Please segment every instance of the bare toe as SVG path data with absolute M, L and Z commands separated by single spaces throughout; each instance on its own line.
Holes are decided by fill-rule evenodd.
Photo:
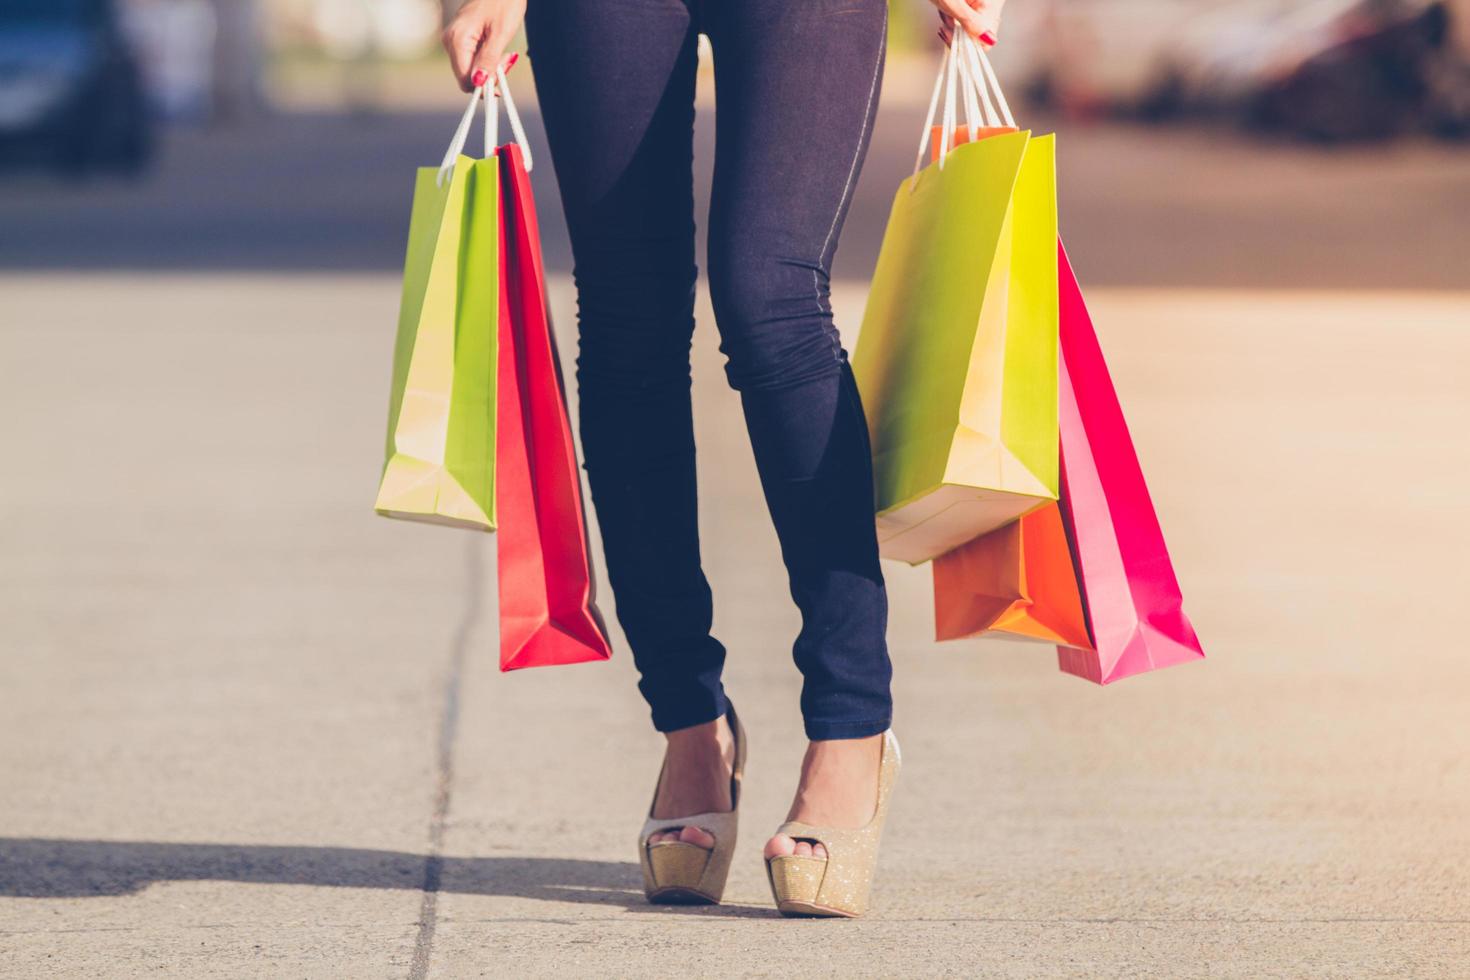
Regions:
M 764 856 L 767 860 L 778 857 L 791 856 L 796 846 L 795 842 L 790 836 L 779 834 L 772 837 L 768 842 L 764 850 Z
M 793 854 L 798 857 L 809 857 L 813 856 L 811 844 L 805 840 L 796 842 Z
M 812 843 L 812 855 L 813 857 L 825 860 L 828 856 L 825 847 L 820 843 Z
M 713 849 L 715 845 L 715 838 L 702 828 L 690 826 L 682 828 L 676 839 L 684 843 L 691 844 L 706 849 Z

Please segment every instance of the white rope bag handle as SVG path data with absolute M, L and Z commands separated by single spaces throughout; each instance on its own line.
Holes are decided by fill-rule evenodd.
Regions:
M 497 85 L 492 88 L 488 83 L 474 89 L 438 171 L 436 182 L 441 187 L 453 172 L 456 160 L 464 152 L 473 123 L 476 107 L 483 99 L 485 119 L 485 133 L 483 157 L 488 158 L 494 154 L 499 138 L 499 118 L 497 106 L 502 96 L 515 140 L 521 150 L 526 172 L 530 172 L 533 165 L 531 150 L 519 115 L 502 69 L 497 69 L 496 76 Z
M 957 123 L 957 105 L 962 105 L 966 123 L 973 139 L 977 121 L 984 127 L 1015 127 L 1016 123 L 988 58 L 979 44 L 965 32 L 956 30 L 951 46 L 945 50 L 927 112 L 914 168 L 914 175 L 922 170 L 936 120 L 941 128 L 938 166 L 942 169 L 946 158 L 955 145 L 953 141 Z
M 967 34 L 963 34 L 962 49 L 970 66 L 976 89 L 984 101 L 988 102 L 992 97 L 995 103 L 988 106 L 996 121 L 991 125 L 1016 127 L 1016 122 L 990 61 L 982 46 Z

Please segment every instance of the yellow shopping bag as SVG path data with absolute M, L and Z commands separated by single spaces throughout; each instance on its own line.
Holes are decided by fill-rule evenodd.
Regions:
M 1007 131 L 952 148 L 957 104 L 964 104 L 969 129 L 1015 125 L 979 48 L 959 31 L 955 48 L 945 58 L 926 124 L 924 145 L 944 89 L 940 158 L 901 184 L 892 208 L 854 358 L 854 369 L 868 416 L 874 455 L 878 535 L 882 555 L 916 564 L 936 557 L 1059 497 L 1057 398 L 1058 316 L 1054 139 L 1024 131 Z
M 418 170 L 411 220 L 395 354 L 386 457 L 375 508 L 381 515 L 487 531 L 495 529 L 495 467 L 497 331 L 500 305 L 499 256 L 500 163 L 493 151 L 493 100 L 483 98 L 488 116 L 486 158 L 477 160 L 462 155 L 476 103 L 471 102 L 441 167 Z

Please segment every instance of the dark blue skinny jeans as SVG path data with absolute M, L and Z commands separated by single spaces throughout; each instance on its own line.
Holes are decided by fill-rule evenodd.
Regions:
M 531 60 L 571 238 L 579 303 L 580 431 L 617 612 L 632 649 L 656 729 L 669 731 L 711 721 L 724 713 L 723 646 L 711 634 L 712 598 L 699 553 L 690 360 L 696 269 L 692 163 L 697 35 L 706 33 L 713 46 L 717 94 L 715 171 L 709 219 L 708 277 L 730 383 L 739 392 L 762 483 L 803 624 L 793 650 L 804 679 L 801 706 L 809 739 L 869 737 L 890 727 L 890 666 L 885 641 L 887 606 L 873 523 L 872 464 L 862 406 L 830 311 L 830 264 L 873 127 L 887 33 L 885 0 L 530 0 L 527 18 Z

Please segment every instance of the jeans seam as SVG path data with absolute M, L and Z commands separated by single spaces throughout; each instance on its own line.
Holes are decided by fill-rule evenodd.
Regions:
M 867 136 L 872 123 L 872 109 L 886 49 L 886 39 L 888 24 L 888 8 L 884 4 L 883 29 L 877 53 L 867 102 L 865 106 L 863 124 L 855 149 L 846 183 L 823 245 L 818 254 L 818 269 L 813 270 L 814 293 L 820 311 L 822 307 L 820 284 L 820 266 L 824 264 L 841 216 L 848 203 L 855 181 Z M 834 347 L 841 345 L 834 340 Z

